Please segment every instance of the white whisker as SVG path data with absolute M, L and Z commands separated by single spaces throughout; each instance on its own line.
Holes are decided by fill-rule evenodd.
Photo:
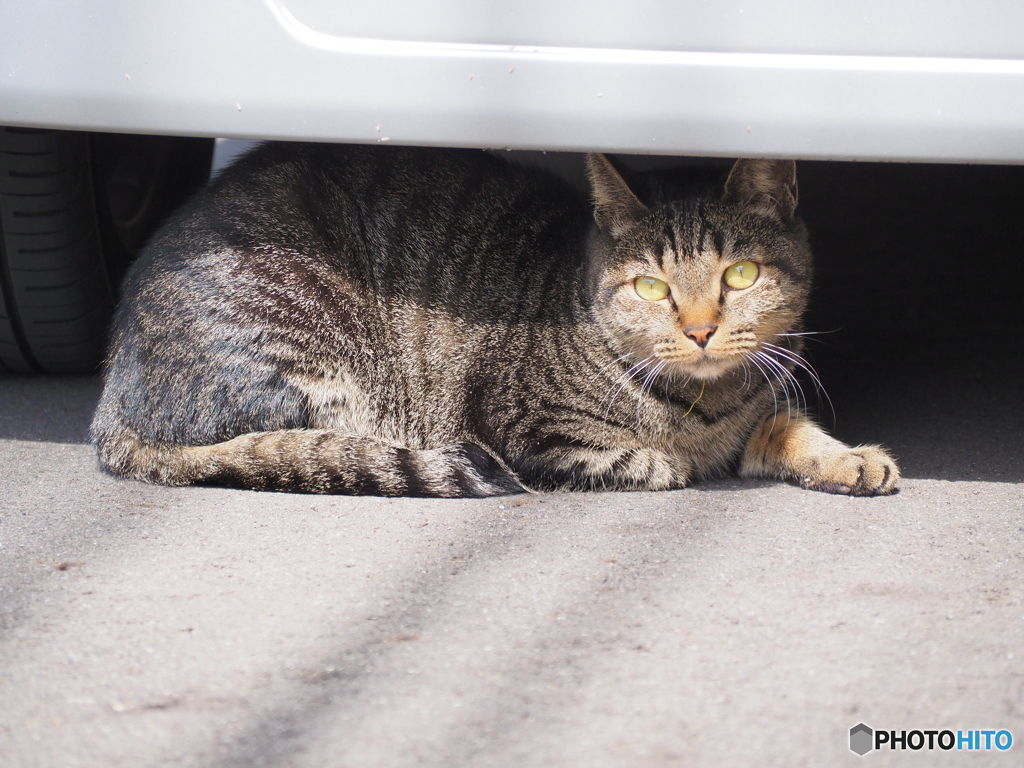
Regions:
M 650 365 L 656 359 L 653 354 L 634 364 L 634 365 L 625 372 L 615 379 L 609 388 L 610 399 L 604 413 L 604 420 L 607 421 L 612 406 L 619 393 L 627 386 L 632 379 Z M 616 383 L 618 386 L 616 390 Z
M 660 360 L 658 364 L 648 371 L 641 384 L 640 391 L 637 398 L 636 409 L 636 418 L 638 429 L 640 428 L 640 407 L 645 393 L 649 391 L 652 386 L 654 381 L 660 373 L 669 363 L 664 360 Z
M 787 415 L 791 417 L 792 413 L 792 400 L 789 383 L 790 375 L 787 369 L 768 355 L 761 351 L 757 351 L 753 353 L 767 368 L 773 375 L 773 377 L 779 385 L 782 392 L 786 400 L 787 411 Z
M 792 393 L 796 398 L 797 408 L 802 410 L 804 402 L 802 387 L 789 370 L 779 362 L 763 351 L 758 351 L 753 354 L 772 370 L 786 397 L 787 405 L 787 415 L 791 417 L 791 404 L 792 400 L 790 386 L 791 382 L 793 387 Z
M 811 378 L 819 397 L 819 405 L 820 403 L 820 396 L 824 396 L 832 413 L 833 421 L 835 420 L 835 413 L 834 406 L 818 375 L 808 361 L 800 355 L 792 350 L 773 344 L 766 342 L 762 343 L 772 352 L 789 361 L 807 373 Z
M 771 378 L 762 366 L 754 356 L 750 356 L 748 359 L 758 370 L 764 378 L 772 393 L 774 402 L 774 409 L 773 424 L 777 420 L 778 412 L 778 400 L 775 388 Z
M 605 371 L 608 368 L 624 360 L 629 357 L 633 356 L 633 353 L 627 352 L 603 366 L 594 374 L 594 378 L 595 378 Z
M 752 383 L 749 369 L 747 365 L 748 361 L 744 360 L 741 366 L 744 376 L 744 383 L 742 389 L 742 391 L 746 392 Z

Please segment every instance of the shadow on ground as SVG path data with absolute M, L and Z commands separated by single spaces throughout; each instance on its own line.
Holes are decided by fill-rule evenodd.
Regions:
M 835 405 L 835 434 L 848 442 L 885 442 L 900 458 L 905 476 L 930 479 L 1024 482 L 1024 341 L 1024 305 L 1012 273 L 1024 250 L 1020 216 L 1024 206 L 1024 167 L 827 163 L 800 163 L 801 203 L 819 265 L 807 328 L 825 332 L 807 347 Z M 831 424 L 831 412 L 821 410 L 823 423 Z
M 80 444 L 88 442 L 89 425 L 102 388 L 99 376 L 43 376 L 0 374 L 0 440 L 14 440 Z

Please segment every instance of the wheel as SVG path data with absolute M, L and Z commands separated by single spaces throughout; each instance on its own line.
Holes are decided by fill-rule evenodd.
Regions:
M 0 370 L 55 373 L 96 371 L 102 359 L 109 320 L 117 298 L 117 288 L 128 265 L 163 218 L 208 179 L 213 150 L 213 139 L 102 134 L 10 127 L 0 128 Z

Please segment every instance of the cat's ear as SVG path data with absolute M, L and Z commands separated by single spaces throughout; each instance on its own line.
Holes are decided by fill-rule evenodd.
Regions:
M 725 184 L 724 200 L 746 207 L 758 209 L 785 222 L 792 220 L 796 210 L 798 198 L 795 161 L 788 160 L 741 159 L 736 161 Z
M 594 216 L 599 228 L 617 238 L 650 212 L 629 188 L 624 179 L 604 155 L 590 152 L 586 157 L 587 170 L 595 209 Z

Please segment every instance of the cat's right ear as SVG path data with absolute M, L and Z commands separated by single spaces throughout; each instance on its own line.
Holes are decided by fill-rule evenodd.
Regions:
M 590 152 L 586 159 L 587 170 L 595 209 L 594 216 L 598 227 L 616 239 L 627 231 L 649 212 L 629 188 L 624 179 L 604 155 Z
M 795 162 L 791 160 L 749 159 L 741 159 L 736 161 L 726 182 L 723 199 L 748 209 L 758 210 L 785 222 L 791 221 L 794 215 L 798 199 Z

